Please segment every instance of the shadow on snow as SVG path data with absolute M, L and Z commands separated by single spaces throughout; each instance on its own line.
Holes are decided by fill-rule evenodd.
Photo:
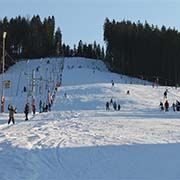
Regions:
M 112 146 L 114 145 L 107 146 L 64 148 L 60 147 L 64 140 L 61 140 L 58 147 L 52 148 L 43 147 L 31 150 L 16 147 L 12 147 L 10 143 L 6 142 L 0 143 L 0 168 L 1 180 L 16 179 L 28 180 L 33 179 L 42 180 L 51 179 L 72 180 L 83 179 L 81 180 L 100 179 L 107 180 L 111 179 L 115 180 L 124 179 L 163 179 L 180 179 L 180 173 L 179 169 L 180 165 L 180 144 L 140 144 L 128 145 Z

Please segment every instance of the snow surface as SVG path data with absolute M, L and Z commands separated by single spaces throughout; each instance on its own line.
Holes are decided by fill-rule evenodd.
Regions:
M 166 88 L 168 89 L 168 98 L 170 105 L 176 100 L 180 99 L 180 89 L 159 86 L 153 88 L 152 84 L 138 79 L 116 74 L 109 72 L 102 61 L 79 58 L 50 58 L 36 60 L 28 61 L 22 61 L 11 67 L 5 74 L 4 80 L 11 80 L 12 84 L 11 89 L 5 89 L 6 105 L 6 111 L 0 115 L 0 180 L 67 180 L 120 180 L 147 180 L 180 180 L 180 112 L 173 112 L 172 108 L 167 112 L 159 111 L 159 102 L 164 101 L 163 94 Z M 29 93 L 23 91 L 23 87 L 31 88 L 31 77 L 34 68 L 36 77 L 34 96 L 36 100 L 37 111 L 40 99 L 46 102 L 48 90 L 54 93 L 54 86 L 60 79 L 60 74 L 62 74 L 62 85 L 58 89 L 53 107 L 51 112 L 43 113 L 37 112 L 35 116 L 31 115 L 29 121 L 24 121 L 24 116 L 23 111 L 26 101 L 31 102 L 32 98 Z M 7 106 L 10 102 L 17 107 L 18 112 L 15 116 L 15 125 L 7 125 L 8 115 Z M 111 99 L 111 98 L 121 105 L 121 111 L 114 111 L 111 106 L 108 112 L 105 109 L 105 103 Z M 112 87 L 110 80 L 114 80 L 116 86 Z M 126 94 L 127 90 L 131 91 L 129 95 Z

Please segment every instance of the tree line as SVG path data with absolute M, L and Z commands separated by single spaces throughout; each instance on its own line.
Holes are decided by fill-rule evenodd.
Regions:
M 139 21 L 136 23 L 129 21 L 124 20 L 120 22 L 116 22 L 115 20 L 110 21 L 107 17 L 104 24 L 104 40 L 106 44 L 106 62 L 110 63 L 111 70 L 115 72 L 120 73 L 153 81 L 157 82 L 164 85 L 176 85 L 180 83 L 180 72 L 178 69 L 180 66 L 180 33 L 174 28 L 167 28 L 163 26 L 159 28 L 153 25 L 149 25 L 147 22 L 143 23 Z
M 0 57 L 2 57 L 3 38 L 3 32 L 7 32 L 7 36 L 5 40 L 6 58 L 6 64 L 5 70 L 15 62 L 11 60 L 27 59 L 62 56 L 71 57 L 78 56 L 91 58 L 98 59 L 104 59 L 104 48 L 95 42 L 92 44 L 88 44 L 84 43 L 80 39 L 79 43 L 72 48 L 68 45 L 62 42 L 62 34 L 60 28 L 55 29 L 55 20 L 54 16 L 48 17 L 41 20 L 39 15 L 35 15 L 31 18 L 18 16 L 9 20 L 5 16 L 0 22 Z M 1 65 L 2 63 L 2 58 L 1 59 Z M 7 55 L 8 52 L 8 57 Z

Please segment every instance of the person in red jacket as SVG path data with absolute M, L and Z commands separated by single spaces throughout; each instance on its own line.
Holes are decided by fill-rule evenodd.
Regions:
M 169 109 L 169 105 L 168 100 L 166 100 L 164 105 L 165 107 L 165 111 L 168 111 Z

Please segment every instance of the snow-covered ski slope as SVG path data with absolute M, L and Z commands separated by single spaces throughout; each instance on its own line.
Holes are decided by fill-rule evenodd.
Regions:
M 167 112 L 163 112 L 159 110 L 159 102 L 164 101 L 163 94 L 166 88 L 168 89 L 168 100 L 171 104 L 176 100 L 180 100 L 180 89 L 168 87 L 158 87 L 152 88 L 151 83 L 109 72 L 104 64 L 100 61 L 81 58 L 60 58 L 46 59 L 19 62 L 8 70 L 5 75 L 5 79 L 13 81 L 11 89 L 5 89 L 6 107 L 9 102 L 14 104 L 18 107 L 18 112 L 15 116 L 16 125 L 7 125 L 8 115 L 7 108 L 5 113 L 0 114 L 0 180 L 60 180 L 120 180 L 180 180 L 180 112 L 173 112 L 172 108 Z M 32 70 L 38 68 L 35 74 L 37 81 L 34 94 L 38 111 L 38 102 L 41 98 L 45 102 L 48 90 L 53 91 L 53 86 L 59 79 L 62 72 L 62 86 L 58 89 L 53 107 L 51 112 L 43 113 L 38 113 L 34 116 L 30 115 L 29 121 L 24 122 L 23 108 L 28 98 L 29 102 L 31 98 L 27 93 L 22 91 L 23 87 L 28 85 L 31 80 Z M 121 105 L 121 111 L 114 111 L 111 105 L 109 111 L 105 111 L 105 103 L 111 99 L 111 98 Z M 113 88 L 110 81 L 114 80 L 115 84 Z M 127 90 L 131 91 L 129 95 L 126 94 Z M 64 68 L 61 71 L 62 63 Z

